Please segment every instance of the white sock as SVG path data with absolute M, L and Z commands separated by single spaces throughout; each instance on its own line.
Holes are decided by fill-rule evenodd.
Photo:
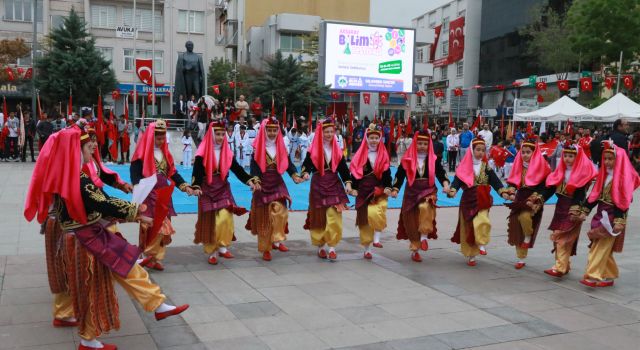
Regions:
M 471 256 L 473 257 L 469 257 L 468 260 L 470 262 L 476 261 L 475 260 L 475 256 Z
M 274 243 L 275 247 L 279 247 L 280 246 L 280 242 L 274 242 L 273 245 Z
M 81 339 L 80 342 L 82 345 L 87 347 L 94 348 L 103 348 L 103 344 L 96 339 L 88 340 Z
M 145 259 L 138 259 L 137 258 L 136 263 L 139 264 Z
M 153 311 L 158 312 L 165 312 L 174 310 L 177 307 L 163 303 L 155 310 Z
M 524 259 L 518 259 L 517 263 L 518 263 L 521 264 L 519 263 L 524 264 L 525 263 Z
M 327 250 L 325 249 L 325 245 L 320 245 L 318 248 L 318 250 L 319 252 L 323 250 Z
M 217 260 L 218 254 L 217 252 L 213 252 L 210 256 L 210 258 L 216 258 Z
M 479 248 L 479 250 L 484 251 L 486 251 L 486 249 L 484 245 L 480 245 Z
M 335 248 L 333 247 L 329 247 L 329 252 L 335 252 Z
M 421 234 L 421 241 L 426 241 L 428 239 L 427 235 Z
M 525 236 L 524 238 L 524 242 L 526 243 L 530 243 L 532 236 Z
M 368 245 L 364 247 L 365 251 L 365 253 L 370 252 L 371 252 L 371 247 Z
M 221 246 L 220 248 L 219 246 L 218 252 L 222 254 L 225 254 L 227 252 L 227 248 L 223 246 Z
M 78 320 L 74 317 L 67 317 L 60 320 L 63 320 L 61 321 L 71 322 L 75 322 Z
M 381 232 L 377 231 L 375 231 L 374 234 L 373 242 L 375 243 L 379 243 L 380 241 Z

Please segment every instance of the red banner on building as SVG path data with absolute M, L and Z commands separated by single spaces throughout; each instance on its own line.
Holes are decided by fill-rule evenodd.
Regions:
M 434 42 L 431 46 L 430 48 L 430 52 L 429 61 L 434 61 L 438 42 L 442 27 L 442 25 L 439 25 L 435 27 L 435 35 Z
M 465 17 L 460 17 L 450 22 L 449 37 L 449 53 L 448 60 L 449 64 L 462 60 L 464 55 L 464 31 Z

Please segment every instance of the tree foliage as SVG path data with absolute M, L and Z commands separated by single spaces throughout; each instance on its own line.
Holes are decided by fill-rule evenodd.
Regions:
M 45 55 L 37 61 L 36 85 L 45 101 L 52 102 L 64 101 L 68 99 L 70 89 L 72 90 L 74 105 L 89 105 L 95 102 L 99 92 L 106 93 L 112 90 L 117 86 L 114 72 L 110 67 L 110 61 L 106 60 L 95 47 L 95 40 L 87 30 L 86 24 L 73 8 L 65 19 L 62 26 L 52 31 L 47 41 L 48 45 L 44 47 Z
M 605 63 L 618 61 L 620 52 L 624 51 L 626 57 L 631 57 L 637 54 L 640 50 L 640 0 L 574 0 L 567 14 L 566 24 L 569 31 L 569 39 L 575 51 L 580 53 L 587 62 L 599 62 L 602 58 Z
M 302 61 L 301 65 L 307 73 L 313 76 L 318 76 L 318 66 L 319 44 L 319 34 L 317 30 L 304 35 L 303 36 L 304 48 L 299 52 L 302 54 L 307 56 L 307 59 Z
M 317 76 L 309 74 L 295 58 L 291 55 L 284 59 L 282 52 L 278 51 L 273 58 L 266 60 L 267 66 L 263 75 L 255 79 L 252 84 L 252 89 L 253 96 L 260 96 L 266 109 L 273 96 L 275 100 L 275 107 L 277 112 L 280 113 L 286 103 L 288 115 L 292 110 L 297 115 L 306 115 L 309 103 L 311 103 L 313 108 L 326 103 L 324 98 L 328 93 L 328 88 L 325 86 L 319 86 L 317 82 Z
M 532 23 L 520 30 L 520 34 L 530 39 L 528 43 L 527 52 L 530 55 L 537 58 L 538 64 L 543 68 L 551 70 L 557 74 L 569 71 L 576 68 L 578 64 L 579 55 L 573 51 L 572 43 L 569 39 L 569 31 L 565 23 L 563 16 L 564 14 L 556 12 L 552 7 L 546 6 L 534 7 L 530 12 L 532 19 Z
M 255 74 L 250 67 L 243 65 L 235 67 L 233 63 L 225 59 L 216 57 L 210 61 L 208 72 L 208 79 L 209 85 L 207 89 L 208 94 L 218 99 L 223 98 L 233 98 L 234 89 L 230 87 L 229 82 L 235 81 L 232 72 L 235 68 L 237 72 L 235 79 L 236 85 L 236 92 L 237 96 L 242 94 L 246 96 L 249 94 L 249 77 Z M 216 95 L 213 89 L 213 85 L 219 85 L 220 95 Z

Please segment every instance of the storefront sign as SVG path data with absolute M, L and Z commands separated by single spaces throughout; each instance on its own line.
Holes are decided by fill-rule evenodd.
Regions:
M 169 85 L 165 85 L 160 87 L 156 86 L 155 89 L 155 94 L 158 96 L 169 96 L 174 87 Z M 135 91 L 140 95 L 146 96 L 147 92 L 153 91 L 152 87 L 141 83 L 135 85 Z M 130 91 L 134 90 L 134 84 L 128 83 L 118 83 L 118 88 L 121 92 L 121 94 L 125 94 Z
M 443 80 L 441 81 L 433 82 L 425 84 L 425 90 L 445 89 L 447 89 L 449 86 L 449 80 Z
M 116 29 L 116 37 L 118 38 L 133 39 L 135 35 L 136 39 L 137 37 L 137 32 L 134 27 L 128 26 L 117 26 Z

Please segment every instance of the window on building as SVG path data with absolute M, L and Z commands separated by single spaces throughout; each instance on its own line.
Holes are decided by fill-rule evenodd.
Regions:
M 444 17 L 442 23 L 443 21 L 443 31 L 446 33 L 449 29 L 449 17 L 447 16 L 448 17 Z
M 461 61 L 456 62 L 456 77 L 459 78 L 463 77 L 463 60 L 459 60 Z
M 109 61 L 110 62 L 110 66 L 113 70 L 113 48 L 109 47 L 96 47 L 97 50 L 102 54 L 103 58 Z
M 442 42 L 442 57 L 446 57 L 448 56 L 449 42 L 448 40 Z
M 458 0 L 457 3 L 457 8 L 458 14 L 459 14 L 464 11 L 465 11 L 465 5 L 464 0 Z
M 424 62 L 424 48 L 418 48 L 416 51 L 416 62 L 420 63 Z
M 428 18 L 429 28 L 435 28 L 436 24 L 436 15 L 435 11 L 428 14 Z
M 290 33 L 280 33 L 280 50 L 286 52 L 296 52 L 301 51 L 304 47 L 304 40 L 302 34 Z
M 91 10 L 91 26 L 95 28 L 106 28 L 113 29 L 116 25 L 116 6 L 96 5 L 91 5 L 90 12 Z
M 445 66 L 441 67 L 441 73 L 440 75 L 441 79 L 439 80 L 448 80 L 448 66 Z
M 464 17 L 466 14 L 466 10 L 462 9 L 464 10 L 460 10 L 458 13 L 458 18 L 460 17 Z
M 179 10 L 178 23 L 178 32 L 198 33 L 203 34 L 204 32 L 204 11 L 195 11 Z
M 63 27 L 64 25 L 64 16 L 58 15 L 54 15 L 50 16 L 50 30 L 58 29 Z
M 32 20 L 32 0 L 5 0 L 5 13 L 4 20 L 22 21 L 31 22 Z
M 146 9 L 136 8 L 135 14 L 136 20 L 136 26 L 139 31 L 154 32 L 157 37 L 162 35 L 163 26 L 162 23 L 162 12 L 155 10 L 155 16 L 152 16 L 152 12 L 150 9 Z M 133 15 L 133 8 L 123 8 L 123 25 L 128 26 L 134 26 Z
M 432 76 L 427 76 L 427 83 L 433 82 L 434 80 L 433 74 Z
M 435 100 L 434 93 L 432 92 L 428 92 L 427 97 L 427 105 L 429 106 L 433 106 L 435 104 Z
M 135 67 L 134 59 L 133 54 L 133 49 L 123 49 L 123 60 L 124 64 L 123 71 L 133 71 Z M 163 73 L 163 51 L 155 50 L 154 67 L 154 73 L 159 74 Z M 152 50 L 136 50 L 136 58 L 152 58 Z

